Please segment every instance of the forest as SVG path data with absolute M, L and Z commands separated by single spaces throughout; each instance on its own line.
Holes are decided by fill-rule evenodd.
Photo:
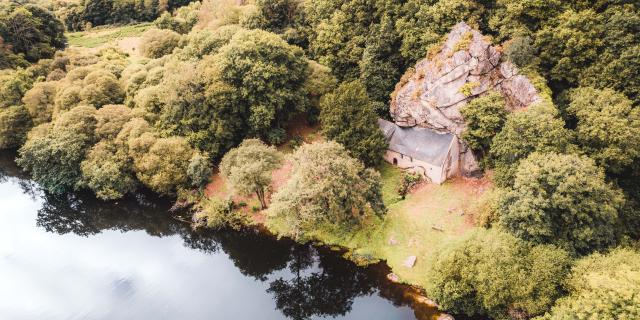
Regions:
M 532 81 L 543 99 L 522 111 L 508 112 L 504 97 L 494 91 L 472 98 L 462 111 L 466 128 L 460 138 L 472 149 L 492 187 L 476 202 L 473 230 L 434 247 L 422 272 L 402 281 L 422 286 L 427 296 L 445 312 L 498 319 L 637 319 L 640 311 L 640 3 L 632 0 L 563 1 L 559 0 L 207 0 L 195 3 L 184 0 L 1 0 L 0 5 L 0 150 L 17 150 L 16 163 L 52 196 L 90 189 L 100 200 L 115 201 L 147 189 L 193 207 L 195 222 L 210 228 L 244 228 L 256 223 L 253 214 L 262 213 L 264 226 L 276 235 L 304 242 L 312 241 L 354 249 L 354 260 L 385 260 L 385 254 L 370 248 L 382 229 L 395 223 L 386 189 L 403 201 L 420 178 L 406 172 L 393 185 L 388 185 L 382 165 L 387 142 L 377 123 L 378 118 L 392 120 L 389 111 L 393 91 L 415 73 L 415 65 L 437 53 L 454 25 L 464 21 L 501 52 L 501 60 L 510 62 Z M 112 45 L 90 49 L 68 45 L 70 32 L 103 32 L 105 27 L 131 25 L 150 22 L 134 54 Z M 235 196 L 256 198 L 255 205 L 228 198 L 211 197 L 206 192 L 214 174 L 223 177 Z M 317 139 L 290 133 L 287 128 L 297 124 L 318 128 Z M 287 166 L 290 178 L 274 189 L 273 171 Z

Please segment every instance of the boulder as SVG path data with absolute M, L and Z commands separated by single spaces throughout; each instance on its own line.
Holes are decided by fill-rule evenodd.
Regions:
M 390 113 L 397 125 L 407 127 L 417 126 L 429 128 L 444 133 L 452 133 L 459 137 L 466 127 L 459 109 L 471 100 L 493 89 L 503 94 L 509 111 L 525 108 L 541 99 L 537 91 L 529 79 L 522 75 L 512 63 L 501 60 L 501 48 L 491 45 L 490 41 L 478 31 L 473 29 L 462 21 L 454 27 L 438 50 L 431 50 L 428 57 L 418 62 L 414 68 L 407 72 L 396 86 L 390 105 Z M 461 172 L 468 176 L 479 172 L 478 159 L 460 138 L 460 157 Z

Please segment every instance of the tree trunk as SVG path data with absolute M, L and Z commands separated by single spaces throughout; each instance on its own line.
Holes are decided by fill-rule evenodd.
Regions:
M 259 200 L 261 205 L 261 209 L 263 209 L 263 210 L 267 208 L 266 202 L 265 200 L 264 189 L 258 189 L 257 191 L 256 189 L 256 194 Z

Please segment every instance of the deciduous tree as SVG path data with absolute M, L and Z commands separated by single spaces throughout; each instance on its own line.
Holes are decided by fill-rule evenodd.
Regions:
M 282 161 L 282 156 L 275 148 L 266 145 L 258 139 L 247 139 L 242 142 L 239 147 L 230 150 L 223 158 L 220 164 L 220 171 L 225 178 L 229 181 L 235 191 L 243 195 L 256 194 L 264 210 L 267 206 L 265 190 L 270 184 L 272 179 L 272 171 L 279 167 Z
M 520 163 L 517 170 L 513 187 L 509 189 L 500 200 L 500 225 L 513 234 L 525 240 L 545 244 L 555 244 L 579 253 L 583 253 L 605 248 L 615 243 L 617 238 L 616 227 L 618 220 L 618 212 L 624 203 L 624 198 L 621 192 L 606 182 L 603 170 L 595 165 L 594 161 L 586 157 L 574 155 L 565 155 L 553 153 L 534 153 Z

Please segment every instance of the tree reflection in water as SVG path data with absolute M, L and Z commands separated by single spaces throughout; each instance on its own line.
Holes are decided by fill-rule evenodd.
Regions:
M 145 192 L 114 202 L 102 202 L 87 193 L 55 195 L 42 192 L 13 164 L 13 156 L 0 153 L 0 182 L 10 179 L 17 181 L 24 191 L 36 198 L 41 198 L 43 202 L 37 214 L 37 225 L 49 232 L 60 234 L 72 233 L 80 236 L 87 237 L 98 234 L 105 230 L 118 230 L 122 232 L 142 230 L 152 236 L 161 237 L 179 235 L 186 247 L 208 253 L 225 252 L 242 274 L 268 283 L 267 292 L 273 295 L 277 307 L 288 319 L 306 319 L 317 316 L 338 316 L 347 314 L 351 310 L 355 297 L 377 293 L 397 305 L 410 305 L 402 293 L 402 288 L 388 283 L 385 277 L 387 270 L 378 267 L 361 268 L 342 258 L 336 253 L 309 245 L 300 245 L 288 239 L 277 240 L 256 230 L 231 231 L 192 230 L 189 224 L 178 220 L 169 211 L 171 206 L 169 201 Z M 415 314 L 420 319 L 430 319 L 435 310 L 428 310 L 425 314 Z

